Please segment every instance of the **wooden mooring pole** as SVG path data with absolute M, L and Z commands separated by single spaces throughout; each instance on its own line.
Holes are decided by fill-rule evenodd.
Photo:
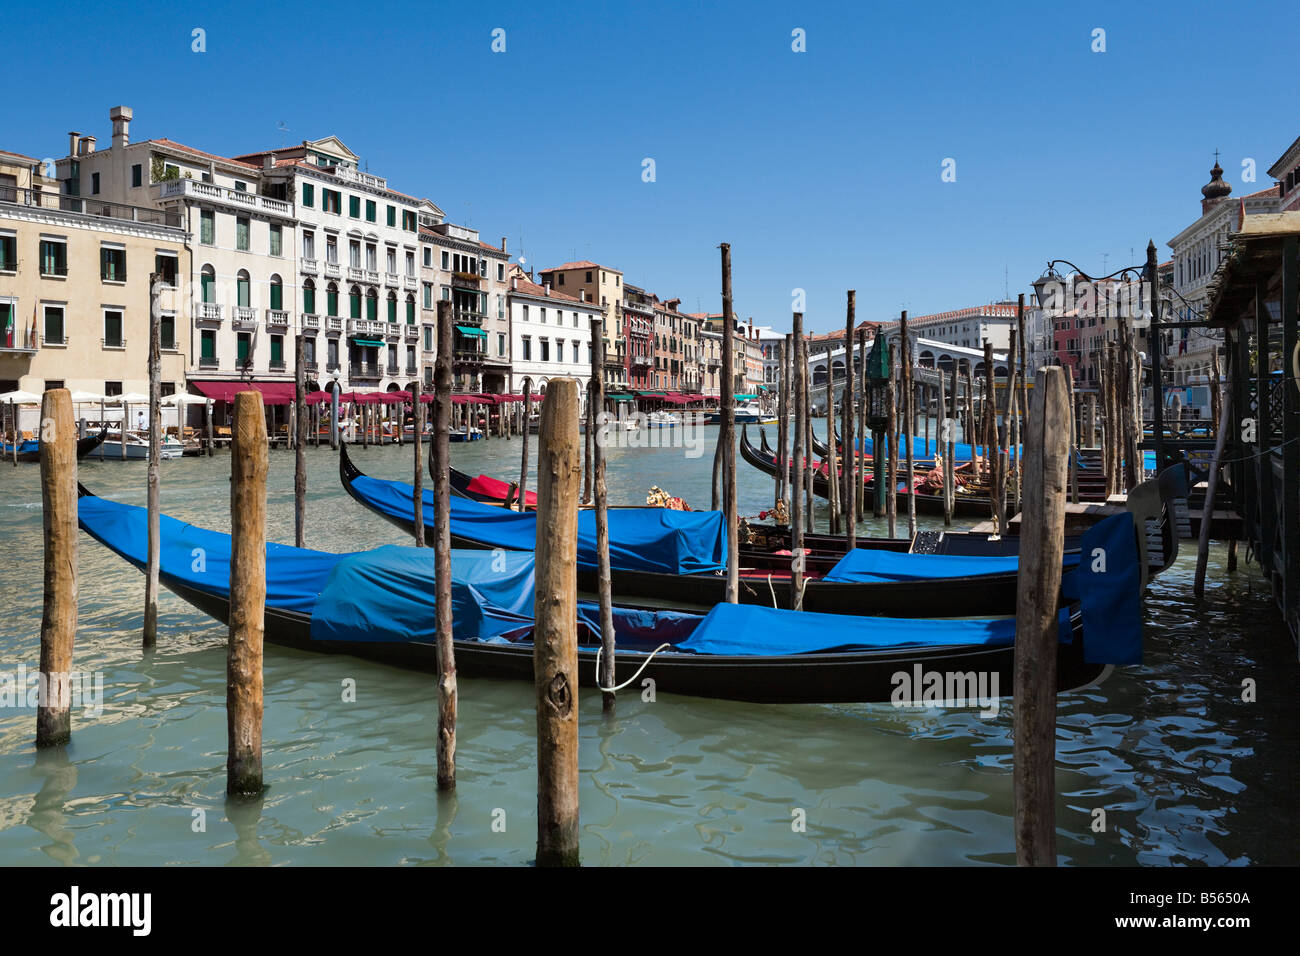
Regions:
M 908 512 L 908 539 L 915 539 L 916 533 L 915 490 L 915 479 L 913 445 L 913 438 L 915 430 L 915 393 L 913 387 L 913 367 L 914 359 L 908 330 L 907 311 L 901 312 L 900 331 L 902 342 L 902 379 L 904 410 L 903 414 L 905 433 L 906 477 Z
M 425 547 L 425 530 L 423 504 L 423 459 L 422 442 L 423 420 L 423 404 L 421 400 L 421 384 L 417 377 L 412 383 L 410 387 L 413 413 L 413 446 L 414 450 L 413 477 L 414 546 L 418 548 Z
M 738 603 L 738 581 L 739 559 L 735 421 L 734 319 L 732 293 L 732 268 L 730 243 L 720 243 L 721 254 L 723 333 L 722 377 L 724 381 L 721 409 L 722 413 L 721 438 L 724 442 L 724 509 L 724 519 L 727 530 L 727 573 L 725 595 L 727 603 Z
M 76 448 L 71 397 L 68 389 L 54 389 L 43 392 L 39 444 L 43 518 L 44 559 L 43 604 L 40 638 L 40 679 L 45 690 L 44 700 L 38 698 L 36 721 L 36 747 L 41 748 L 63 745 L 70 739 L 70 678 L 78 611 L 78 505 Z
M 859 470 L 859 457 L 856 452 L 854 441 L 854 385 L 855 379 L 854 356 L 854 335 L 856 304 L 855 290 L 847 290 L 845 353 L 846 378 L 842 402 L 842 440 L 843 496 L 842 507 L 847 549 L 856 548 L 856 517 L 862 481 Z M 833 433 L 829 438 L 833 448 L 835 439 Z
M 1014 666 L 1014 812 L 1017 861 L 1020 865 L 1055 866 L 1056 862 L 1054 766 L 1055 762 L 1058 622 L 1057 613 L 1064 545 L 1064 525 L 1068 454 L 1068 397 L 1062 368 L 1054 366 L 1038 370 L 1025 439 L 1025 489 L 1021 531 L 1021 554 L 1037 556 L 1034 562 L 1021 562 L 1018 582 Z
M 1230 389 L 1223 388 L 1220 403 L 1221 414 L 1216 424 L 1216 439 L 1212 463 L 1207 477 L 1204 504 L 1199 532 L 1197 558 L 1194 577 L 1194 594 L 1198 597 L 1203 597 L 1208 557 L 1211 529 L 1214 513 L 1214 501 L 1217 491 L 1220 466 L 1223 457 L 1230 419 L 1232 394 Z
M 255 795 L 263 790 L 262 741 L 263 705 L 263 648 L 266 587 L 266 483 L 268 468 L 268 442 L 262 395 L 257 391 L 236 393 L 231 448 L 231 517 L 230 604 L 227 664 L 227 713 L 228 735 L 227 792 L 232 795 Z
M 614 691 L 605 689 L 615 686 L 615 633 L 612 610 L 612 595 L 608 516 L 608 505 L 605 455 L 601 435 L 597 433 L 590 445 L 594 449 L 595 519 L 597 535 L 598 595 L 601 635 L 601 666 L 598 677 L 602 692 L 602 713 L 607 717 L 612 717 L 615 711 L 616 698 Z M 606 357 L 602 319 L 592 317 L 592 350 L 602 371 Z M 603 380 L 600 375 L 593 375 L 591 382 L 591 404 L 602 409 L 604 402 Z M 596 417 L 593 413 L 589 418 L 593 423 Z M 540 514 L 538 528 L 542 528 Z
M 452 329 L 452 301 L 439 299 L 437 310 L 437 352 L 435 372 L 435 426 L 431 437 L 433 456 L 435 576 L 436 652 L 438 672 L 437 786 L 439 791 L 453 791 L 456 784 L 455 757 L 458 692 L 453 640 L 453 622 L 451 594 L 449 499 L 449 457 L 448 436 L 451 408 L 453 334 Z
M 775 484 L 774 506 L 788 499 L 789 463 L 788 446 L 789 382 L 788 356 L 790 337 L 787 333 L 786 338 L 778 344 L 778 411 L 777 436 L 777 472 Z
M 899 427 L 897 416 L 897 401 L 894 348 L 892 343 L 889 347 L 889 374 L 886 399 L 887 436 L 886 513 L 888 538 L 897 538 L 897 486 Z M 879 447 L 875 455 L 876 466 L 879 467 Z
M 793 317 L 793 331 L 791 336 L 792 352 L 791 368 L 793 375 L 791 386 L 794 408 L 792 452 L 791 521 L 791 542 L 792 566 L 790 606 L 797 611 L 802 608 L 804 554 L 804 519 L 805 433 L 803 427 L 803 399 L 802 380 L 806 373 L 806 365 L 801 363 L 802 313 L 794 312 Z
M 162 440 L 161 407 L 160 282 L 156 272 L 149 276 L 150 305 L 148 361 L 149 395 L 147 490 L 147 549 L 146 590 L 142 637 L 142 644 L 145 649 L 155 647 L 157 638 L 157 608 L 159 581 L 160 530 L 159 473 Z
M 305 548 L 305 501 L 307 480 L 306 451 L 309 414 L 306 403 L 305 376 L 305 336 L 301 332 L 295 336 L 295 465 L 294 483 L 295 547 Z
M 578 413 L 577 384 L 573 379 L 561 378 L 550 381 L 542 412 L 539 442 L 537 509 L 534 665 L 537 718 L 538 818 L 537 866 L 575 866 L 579 864 L 578 682 L 576 576 L 578 500 L 581 474 L 577 428 Z
M 526 495 L 529 464 L 530 421 L 532 410 L 532 382 L 531 377 L 525 377 L 523 381 L 524 396 L 523 411 L 523 426 L 521 430 L 522 441 L 520 478 L 518 485 L 518 499 L 520 512 L 526 511 Z M 507 499 L 507 508 L 512 505 Z

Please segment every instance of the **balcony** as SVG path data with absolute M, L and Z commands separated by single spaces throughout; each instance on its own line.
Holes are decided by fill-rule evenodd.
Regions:
M 303 366 L 305 372 L 312 375 L 318 371 L 318 363 L 314 361 L 304 361 Z
M 112 339 L 108 338 L 101 338 L 101 348 L 112 350 L 123 350 L 127 347 L 125 337 L 120 336 Z
M 353 380 L 366 379 L 378 379 L 382 377 L 381 366 L 377 363 L 351 363 L 349 366 L 349 378 Z
M 257 314 L 254 308 L 243 306 L 234 306 L 232 309 L 232 326 L 236 328 L 254 329 L 257 325 Z
M 396 288 L 400 288 L 401 278 L 398 273 L 389 272 L 385 274 L 384 283 L 386 287 Z
M 416 276 L 409 274 L 403 277 L 403 287 L 409 291 L 416 291 L 418 288 L 418 280 Z
M 365 282 L 366 273 L 364 269 L 354 266 L 347 267 L 347 279 L 350 281 Z
M 394 322 L 386 323 L 386 325 L 384 333 L 387 338 L 395 340 L 400 340 L 402 327 Z
M 389 363 L 386 368 L 388 376 L 395 376 L 399 374 L 399 365 L 396 363 Z
M 214 184 L 191 179 L 178 179 L 157 184 L 159 201 L 188 200 L 220 203 L 224 205 L 281 217 L 294 217 L 294 203 Z
M 320 328 L 320 316 L 313 314 L 303 314 L 301 317 L 301 323 L 303 328 L 317 330 Z
M 418 372 L 417 366 L 413 365 L 407 365 L 405 369 L 405 375 L 409 377 L 415 377 Z
M 282 359 L 277 360 L 272 358 L 269 363 L 268 370 L 273 372 L 286 370 L 286 362 Z
M 206 321 L 221 322 L 223 317 L 223 306 L 213 303 L 194 303 L 194 315 L 197 320 Z
M 363 319 L 355 319 L 351 318 L 346 321 L 348 334 L 374 335 L 381 336 L 386 334 L 388 323 Z
M 344 327 L 342 318 L 337 316 L 326 316 L 326 328 L 328 332 L 342 332 Z
M 452 276 L 452 287 L 480 290 L 480 276 L 476 274 L 459 272 L 455 272 Z
M 634 301 L 629 299 L 622 300 L 623 310 L 641 314 L 653 317 L 653 308 L 651 305 Z
M 331 262 L 327 261 L 324 265 L 324 276 L 332 278 L 341 278 L 341 266 L 336 262 Z
M 485 358 L 485 354 L 477 349 L 455 349 L 453 353 L 454 362 L 458 364 L 469 365 L 481 365 Z
M 380 280 L 380 275 L 377 270 L 367 269 L 365 275 L 365 281 L 374 285 L 378 285 Z
M 327 363 L 327 373 L 332 373 L 337 372 L 341 370 L 341 365 L 336 361 L 332 361 Z
M 350 167 L 336 166 L 332 168 L 334 177 L 344 181 L 352 182 L 379 189 L 387 189 L 385 178 L 375 176 Z
M 467 310 L 453 310 L 453 317 L 454 324 L 467 325 L 471 325 L 480 328 L 487 315 Z
M 214 370 L 220 367 L 217 357 L 213 357 L 203 356 L 205 357 L 200 357 L 198 365 L 201 370 Z
M 289 324 L 289 312 L 285 310 L 266 309 L 266 323 L 268 327 L 273 327 L 286 328 Z
M 318 261 L 313 258 L 302 258 L 299 260 L 301 273 L 314 275 L 318 274 Z
M 419 337 L 419 327 L 415 325 L 406 325 L 404 336 L 407 341 L 418 341 Z
M 651 358 L 646 355 L 635 355 L 632 359 L 631 365 L 635 367 L 639 366 L 648 367 L 651 363 Z

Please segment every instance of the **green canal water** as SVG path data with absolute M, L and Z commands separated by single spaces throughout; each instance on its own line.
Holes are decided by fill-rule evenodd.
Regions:
M 161 597 L 158 649 L 146 655 L 139 650 L 144 588 L 142 575 L 83 534 L 80 540 L 80 616 L 75 655 L 77 670 L 103 674 L 103 708 L 98 717 L 74 710 L 74 740 L 64 751 L 36 753 L 32 709 L 0 708 L 0 865 L 528 864 L 535 849 L 535 724 L 531 683 L 461 679 L 457 794 L 439 799 L 435 790 L 435 687 L 433 678 L 334 655 L 311 655 L 267 645 L 265 655 L 265 797 L 252 805 L 225 803 L 225 629 L 165 591 Z M 992 720 L 966 710 L 901 710 L 887 705 L 761 706 L 660 694 L 652 703 L 625 691 L 615 721 L 605 724 L 594 692 L 581 696 L 581 850 L 584 864 L 1013 864 L 1011 703 Z M 1154 582 L 1146 597 L 1146 664 L 1115 671 L 1102 685 L 1059 697 L 1057 808 L 1060 860 L 1073 865 L 1283 864 L 1300 862 L 1300 818 L 1296 813 L 1300 738 L 1300 668 L 1254 563 L 1227 576 L 1222 546 L 1212 550 L 1206 598 L 1191 596 L 1193 556 L 1187 543 L 1175 568 Z M 0 672 L 38 667 L 42 585 L 41 510 L 37 466 L 0 466 L 0 596 Z M 404 542 L 397 530 L 354 503 L 340 488 L 333 453 L 309 449 L 308 546 L 337 552 Z M 653 483 L 701 508 L 709 505 L 711 447 L 698 459 L 671 448 L 610 451 L 611 503 L 639 504 Z M 163 462 L 163 512 L 209 527 L 229 529 L 229 458 Z M 83 462 L 80 479 L 102 496 L 144 504 L 144 463 Z M 269 537 L 292 542 L 293 453 L 271 453 Z M 519 472 L 520 441 L 451 446 L 457 468 L 505 477 Z M 410 478 L 411 447 L 355 450 L 358 463 L 375 476 Z M 770 506 L 771 481 L 740 462 L 740 513 Z M 346 679 L 356 681 L 356 702 L 342 702 Z M 1255 682 L 1255 703 L 1241 700 L 1244 680 Z

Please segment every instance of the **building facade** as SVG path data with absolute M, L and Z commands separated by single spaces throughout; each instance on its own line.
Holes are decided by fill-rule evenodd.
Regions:
M 543 285 L 549 284 L 555 291 L 568 295 L 583 297 L 587 301 L 599 304 L 605 312 L 603 329 L 606 342 L 605 385 L 606 391 L 623 391 L 630 387 L 627 368 L 628 356 L 625 337 L 623 341 L 623 350 L 619 348 L 624 296 L 622 271 L 586 260 L 565 263 L 557 267 L 538 271 Z
M 1277 182 L 1278 198 L 1278 211 L 1300 211 L 1300 138 L 1297 138 L 1284 152 L 1280 158 L 1269 168 L 1268 173 Z
M 592 370 L 591 321 L 603 317 L 604 311 L 597 305 L 516 276 L 512 280 L 507 296 L 512 355 L 509 391 L 515 394 L 523 393 L 525 377 L 531 379 L 532 391 L 544 391 L 549 380 L 562 376 L 573 377 L 578 381 L 584 401 Z
M 511 333 L 507 299 L 511 267 L 504 237 L 499 247 L 481 241 L 478 230 L 450 223 L 441 222 L 422 232 L 421 238 L 429 252 L 423 278 L 430 286 L 434 300 L 450 300 L 453 304 L 453 386 L 459 391 L 501 394 L 510 390 L 512 358 L 511 353 Z
M 59 195 L 56 183 L 38 172 L 38 161 L 12 153 L 0 153 L 0 392 L 20 389 L 34 393 L 57 387 L 106 395 L 147 392 L 151 304 L 150 273 L 162 275 L 165 285 L 159 296 L 163 394 L 183 393 L 190 354 L 176 278 L 188 271 L 187 234 L 173 214 L 152 208 Z

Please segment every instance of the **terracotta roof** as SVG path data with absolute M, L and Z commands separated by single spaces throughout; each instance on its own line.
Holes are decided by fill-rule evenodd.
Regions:
M 555 300 L 561 300 L 579 304 L 599 311 L 601 307 L 597 304 L 589 301 L 582 301 L 577 297 L 555 291 L 552 287 L 548 296 L 546 287 L 521 278 L 517 278 L 509 291 Z
M 155 144 L 168 148 L 184 151 L 211 160 L 234 165 L 246 166 L 251 169 L 258 169 L 258 165 L 210 153 L 164 138 L 146 140 L 145 144 Z
M 1249 194 L 1243 195 L 1237 198 L 1241 200 L 1264 197 L 1270 195 L 1277 195 L 1277 186 L 1274 184 L 1266 188 Z
M 5 150 L 0 150 L 0 156 L 7 157 L 11 157 L 14 159 L 23 161 L 26 165 L 35 165 L 41 161 L 36 158 L 27 156 L 23 154 Z
M 565 263 L 559 266 L 538 270 L 543 274 L 561 271 L 567 271 L 583 269 L 603 269 L 607 271 L 617 272 L 621 275 L 622 271 L 608 267 L 602 266 L 597 263 L 586 260 Z

